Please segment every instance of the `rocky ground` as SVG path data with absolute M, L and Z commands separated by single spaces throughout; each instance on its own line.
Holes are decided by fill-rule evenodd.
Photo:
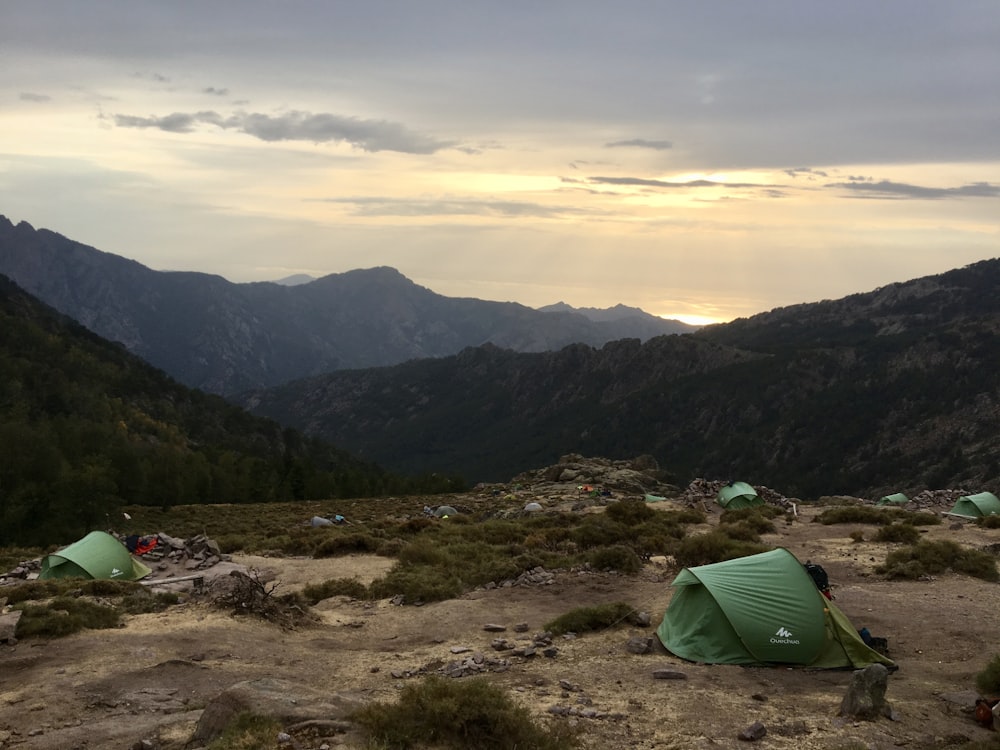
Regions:
M 321 621 L 289 631 L 253 618 L 235 617 L 210 605 L 205 596 L 188 595 L 185 603 L 161 613 L 130 617 L 122 629 L 86 632 L 53 641 L 27 640 L 0 646 L 0 749 L 49 750 L 132 748 L 171 750 L 208 744 L 197 737 L 223 705 L 277 705 L 296 729 L 292 742 L 303 750 L 364 747 L 346 715 L 368 701 L 394 701 L 403 686 L 428 674 L 447 674 L 460 681 L 480 674 L 500 685 L 542 720 L 570 722 L 584 728 L 584 748 L 688 749 L 743 746 L 736 736 L 754 722 L 762 722 L 767 733 L 754 744 L 774 749 L 928 748 L 999 737 L 973 722 L 974 676 L 999 649 L 999 585 L 950 574 L 926 581 L 888 582 L 873 573 L 889 546 L 849 538 L 856 526 L 809 523 L 818 508 L 796 504 L 798 519 L 764 538 L 768 543 L 789 548 L 797 557 L 821 562 L 830 574 L 837 603 L 857 627 L 886 638 L 899 670 L 890 675 L 887 695 L 895 720 L 851 721 L 837 715 L 852 672 L 700 665 L 682 661 L 658 647 L 647 653 L 633 653 L 629 641 L 651 638 L 670 599 L 670 582 L 678 570 L 667 560 L 652 560 L 638 576 L 546 571 L 512 586 L 477 590 L 455 600 L 421 606 L 332 598 L 315 607 Z M 234 568 L 256 572 L 285 591 L 332 578 L 356 577 L 365 583 L 383 574 L 393 561 L 365 554 L 324 560 L 239 556 L 205 570 L 207 578 L 227 575 Z M 544 623 L 576 607 L 623 600 L 650 614 L 650 624 L 539 642 Z M 570 512 L 581 491 L 574 478 L 524 477 L 503 492 L 540 500 L 547 512 Z M 947 522 L 924 533 L 982 549 L 1000 543 L 1000 531 Z M 654 505 L 665 510 L 702 502 L 683 494 Z M 464 499 L 469 506 L 483 503 L 481 490 Z M 709 525 L 717 522 L 719 510 L 710 506 Z M 683 679 L 657 679 L 666 670 Z M 601 512 L 593 503 L 582 512 Z M 498 639 L 512 647 L 496 650 Z

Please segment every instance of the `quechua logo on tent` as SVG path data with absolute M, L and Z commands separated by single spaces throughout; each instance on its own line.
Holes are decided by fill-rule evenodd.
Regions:
M 793 633 L 782 625 L 777 630 L 774 636 L 770 637 L 770 642 L 775 644 L 794 645 L 799 645 L 801 641 L 793 638 Z

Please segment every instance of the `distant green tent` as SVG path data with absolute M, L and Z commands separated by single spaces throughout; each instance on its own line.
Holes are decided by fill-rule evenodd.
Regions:
M 891 505 L 898 506 L 907 504 L 909 502 L 909 498 L 904 493 L 895 493 L 881 497 L 876 503 L 877 506 L 884 506 Z
M 150 569 L 131 555 L 126 547 L 115 537 L 103 531 L 93 531 L 81 539 L 58 551 L 43 557 L 39 579 L 50 579 L 78 577 L 88 579 L 111 579 L 135 581 L 152 573 Z
M 739 481 L 728 484 L 721 488 L 718 494 L 717 499 L 718 504 L 724 508 L 733 510 L 760 505 L 764 503 L 763 499 L 759 497 L 755 489 L 750 485 L 744 482 Z
M 843 613 L 822 595 L 803 565 L 786 549 L 780 548 L 764 553 L 682 570 L 672 584 L 676 590 L 656 632 L 663 645 L 677 656 L 692 661 L 714 664 L 787 664 L 823 668 L 859 668 L 875 663 L 895 667 L 889 658 L 868 647 Z
M 1000 515 L 1000 500 L 990 492 L 982 492 L 977 494 L 960 497 L 947 514 L 972 519 L 976 519 L 992 515 Z

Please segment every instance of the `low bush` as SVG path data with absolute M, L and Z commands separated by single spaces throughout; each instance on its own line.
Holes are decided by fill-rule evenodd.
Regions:
M 679 542 L 673 554 L 677 563 L 683 567 L 688 567 L 718 562 L 768 551 L 772 547 L 749 540 L 737 540 L 728 534 L 725 526 L 707 533 L 687 537 Z
M 317 584 L 309 584 L 302 588 L 302 594 L 311 606 L 323 600 L 336 596 L 345 596 L 355 599 L 367 599 L 368 590 L 366 586 L 356 579 L 339 578 L 337 579 L 330 579 Z
M 144 587 L 139 587 L 122 598 L 119 607 L 122 612 L 128 614 L 139 614 L 160 612 L 178 604 L 181 598 L 174 592 L 161 592 L 155 593 Z
M 274 747 L 278 746 L 278 736 L 283 728 L 280 722 L 274 718 L 255 714 L 248 712 L 242 712 L 228 725 L 221 735 L 208 745 L 208 750 L 255 750 Z
M 622 544 L 608 547 L 601 547 L 591 552 L 588 556 L 588 561 L 594 569 L 605 571 L 611 570 L 626 574 L 636 574 L 643 568 L 643 562 L 637 554 L 629 547 Z
M 1000 580 L 995 558 L 987 553 L 982 551 L 964 548 L 950 540 L 921 540 L 915 545 L 890 552 L 884 564 L 876 568 L 876 572 L 891 579 L 918 579 L 922 577 L 951 571 L 993 582 Z
M 572 632 L 577 634 L 587 632 L 598 631 L 627 624 L 637 624 L 638 613 L 632 606 L 622 602 L 617 602 L 589 607 L 577 608 L 558 617 L 544 626 L 546 631 L 550 632 L 554 635 L 561 635 Z
M 849 506 L 838 506 L 827 509 L 815 517 L 814 521 L 827 525 L 846 523 L 862 523 L 883 526 L 895 522 L 908 523 L 915 526 L 937 525 L 941 523 L 941 518 L 933 513 L 908 511 L 896 508 L 889 508 L 878 506 L 853 505 Z
M 908 523 L 893 523 L 882 527 L 875 533 L 873 541 L 894 543 L 913 544 L 917 543 L 920 538 L 920 532 L 916 527 Z
M 995 654 L 982 670 L 976 676 L 976 686 L 980 692 L 985 697 L 996 698 L 1000 698 L 1000 654 Z
M 995 529 L 1000 528 L 1000 515 L 994 514 L 977 520 L 978 525 L 988 529 Z
M 629 526 L 639 525 L 655 518 L 658 512 L 642 500 L 630 499 L 626 499 L 607 505 L 605 515 L 619 523 Z
M 120 620 L 120 613 L 116 608 L 98 604 L 82 598 L 57 597 L 44 604 L 23 604 L 18 607 L 22 612 L 16 631 L 17 638 L 40 637 L 61 637 L 86 629 L 104 629 L 118 627 Z
M 375 553 L 386 541 L 362 532 L 339 534 L 326 539 L 318 544 L 314 549 L 312 555 L 314 559 L 348 555 L 359 553 Z
M 851 539 L 854 543 L 862 543 L 865 539 L 864 530 L 854 530 L 849 535 Z
M 372 747 L 397 750 L 421 747 L 496 750 L 570 750 L 578 746 L 576 731 L 561 723 L 554 723 L 547 728 L 537 724 L 527 709 L 515 703 L 503 689 L 479 678 L 472 678 L 459 681 L 432 676 L 419 683 L 405 686 L 394 704 L 376 702 L 368 704 L 351 718 L 368 732 Z

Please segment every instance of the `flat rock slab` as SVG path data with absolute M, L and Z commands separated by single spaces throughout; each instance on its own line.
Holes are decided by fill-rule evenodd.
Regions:
M 16 640 L 15 635 L 17 625 L 22 614 L 21 610 L 16 610 L 6 613 L 0 614 L 0 643 Z

